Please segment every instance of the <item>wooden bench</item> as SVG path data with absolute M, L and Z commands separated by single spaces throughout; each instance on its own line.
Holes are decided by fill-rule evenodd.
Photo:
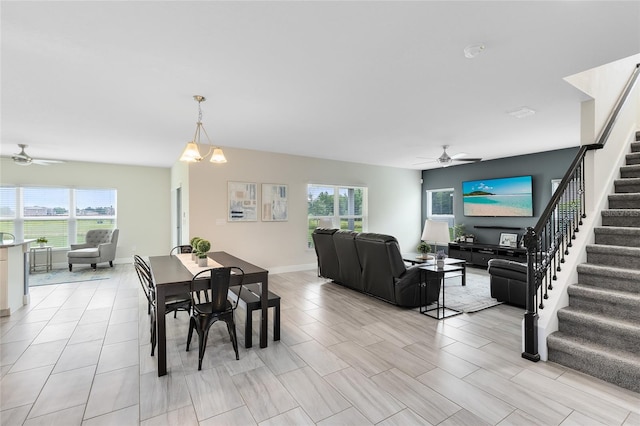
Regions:
M 244 307 L 246 311 L 245 332 L 245 348 L 250 348 L 252 345 L 252 311 L 261 309 L 261 291 L 260 284 L 245 284 L 240 294 L 239 304 Z M 268 308 L 274 307 L 274 325 L 274 340 L 280 340 L 280 297 L 270 291 L 268 293 Z M 238 286 L 229 287 L 229 292 L 233 294 L 234 299 L 238 296 Z

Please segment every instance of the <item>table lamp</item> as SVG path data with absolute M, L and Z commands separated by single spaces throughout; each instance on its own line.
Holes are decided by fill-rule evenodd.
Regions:
M 437 221 L 426 219 L 421 239 L 422 240 L 428 243 L 433 243 L 436 248 L 435 252 L 437 253 L 437 248 L 438 244 L 447 244 L 450 242 L 450 238 L 449 227 L 447 222 Z

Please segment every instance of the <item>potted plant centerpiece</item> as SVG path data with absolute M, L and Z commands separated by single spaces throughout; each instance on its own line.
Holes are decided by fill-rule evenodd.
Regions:
M 201 238 L 196 236 L 196 237 L 191 238 L 190 243 L 192 250 L 191 257 L 193 261 L 197 263 L 198 262 L 197 253 L 197 244 L 200 239 L 201 241 Z
M 425 241 L 421 241 L 416 248 L 416 249 L 420 254 L 419 258 L 426 259 L 428 259 L 432 257 L 427 254 L 431 252 L 431 246 L 427 243 Z
M 197 248 L 198 266 L 205 267 L 208 265 L 208 258 L 207 254 L 211 247 L 210 241 L 203 239 L 199 239 L 197 242 Z
M 36 242 L 39 243 L 40 247 L 44 247 L 48 240 L 46 237 L 41 237 L 37 238 Z

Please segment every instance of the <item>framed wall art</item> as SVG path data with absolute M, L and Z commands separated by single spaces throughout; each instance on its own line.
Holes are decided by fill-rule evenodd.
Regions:
M 516 248 L 517 246 L 518 234 L 512 233 L 502 233 L 501 232 L 500 237 L 499 245 L 505 247 L 511 247 Z
M 262 196 L 261 200 L 262 206 L 262 221 L 288 221 L 288 186 L 284 184 L 262 184 Z
M 228 221 L 232 222 L 241 221 L 257 221 L 257 183 L 235 182 L 228 181 Z

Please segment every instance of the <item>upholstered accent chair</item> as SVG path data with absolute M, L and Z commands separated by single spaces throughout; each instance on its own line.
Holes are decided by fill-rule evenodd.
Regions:
M 69 271 L 72 271 L 72 264 L 89 264 L 95 270 L 98 263 L 108 262 L 112 268 L 115 257 L 119 231 L 118 229 L 109 230 L 107 229 L 96 229 L 90 230 L 86 233 L 85 243 L 81 244 L 71 244 L 71 250 L 67 253 L 68 259 Z

